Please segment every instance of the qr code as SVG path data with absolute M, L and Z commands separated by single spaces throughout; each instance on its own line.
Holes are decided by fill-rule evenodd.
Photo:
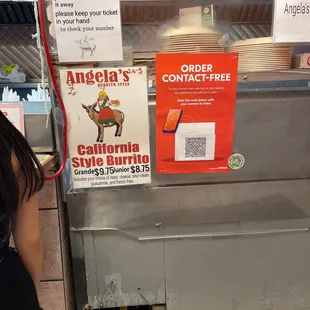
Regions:
M 206 149 L 207 139 L 206 137 L 191 137 L 189 138 L 185 138 L 185 157 L 188 158 L 195 158 L 206 157 L 207 147 Z

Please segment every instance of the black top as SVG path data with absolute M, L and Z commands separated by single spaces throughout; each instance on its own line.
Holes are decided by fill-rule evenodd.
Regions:
M 5 242 L 7 243 L 4 243 L 0 249 L 0 263 L 2 262 L 5 257 L 6 257 L 9 246 L 9 242 Z
M 0 209 L 0 249 L 8 243 L 10 238 L 11 232 L 11 219 L 9 214 L 3 214 L 4 210 L 1 210 L 1 206 Z M 11 153 L 10 151 L 8 152 L 1 152 L 1 154 L 0 159 L 2 164 L 9 163 L 11 160 Z
M 36 292 L 34 284 L 29 273 L 23 264 L 17 253 L 12 249 L 11 250 L 8 246 L 1 248 L 0 252 L 6 254 L 0 261 L 0 309 L 21 310 L 38 310 L 40 309 Z
M 7 248 L 9 245 L 11 232 L 10 228 L 8 231 L 2 224 L 0 227 L 0 259 L 1 261 L 1 251 L 3 248 Z

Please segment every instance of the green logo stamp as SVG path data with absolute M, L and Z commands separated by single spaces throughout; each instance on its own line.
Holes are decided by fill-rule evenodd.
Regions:
M 242 168 L 243 167 L 245 163 L 245 159 L 243 155 L 239 154 L 234 154 L 229 158 L 228 163 L 230 168 L 234 170 L 238 170 Z

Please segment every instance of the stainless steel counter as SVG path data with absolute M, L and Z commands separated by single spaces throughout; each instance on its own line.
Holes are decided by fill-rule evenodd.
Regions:
M 44 171 L 50 171 L 54 170 L 56 165 L 56 161 L 57 155 L 53 154 L 42 154 L 36 153 L 36 157 L 38 158 L 40 162 L 43 167 Z M 38 148 L 33 148 L 34 152 L 37 152 L 38 150 Z
M 309 156 L 310 152 L 309 91 L 264 91 L 239 91 L 235 119 L 234 151 L 245 155 L 246 164 L 242 169 L 225 174 L 159 175 L 155 174 L 155 117 L 156 97 L 150 107 L 153 181 L 152 186 L 144 188 L 91 190 L 77 193 L 71 192 L 67 194 L 73 262 L 78 309 L 83 309 L 84 304 L 90 304 L 93 308 L 166 303 L 168 310 L 182 310 L 206 308 L 223 310 L 268 309 L 274 305 L 282 310 L 303 309 L 293 305 L 310 303 L 307 292 L 310 288 L 309 244 L 310 210 L 310 181 Z

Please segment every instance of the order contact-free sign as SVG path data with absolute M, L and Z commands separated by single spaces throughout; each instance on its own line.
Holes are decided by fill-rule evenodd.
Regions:
M 118 61 L 123 60 L 121 28 L 120 5 L 120 0 L 110 0 L 106 1 L 98 0 L 53 0 L 53 7 L 54 25 L 56 36 L 58 55 L 60 62 L 81 62 L 104 61 Z
M 290 0 L 275 0 L 274 3 L 273 31 L 273 43 L 293 43 L 310 42 L 310 1 Z

